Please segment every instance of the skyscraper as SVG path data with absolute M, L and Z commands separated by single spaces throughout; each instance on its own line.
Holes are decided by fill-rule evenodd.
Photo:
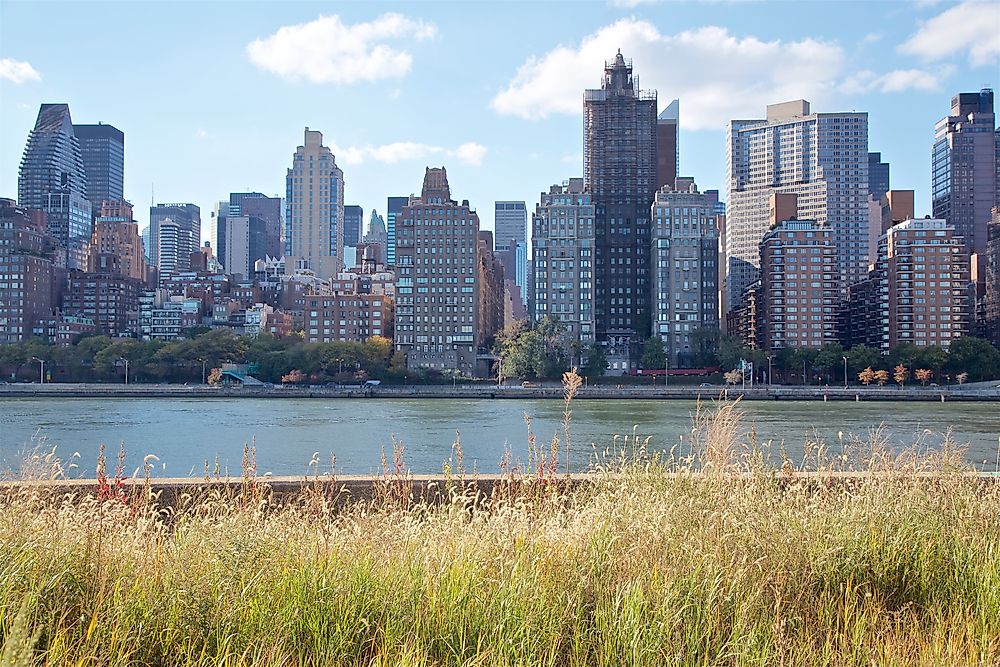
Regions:
M 330 148 L 323 145 L 321 132 L 306 128 L 304 134 L 304 145 L 297 147 L 292 166 L 287 172 L 286 183 L 289 218 L 289 256 L 286 261 L 286 270 L 290 273 L 299 268 L 309 268 L 320 278 L 327 279 L 335 277 L 343 269 L 344 225 L 344 177 Z
M 542 192 L 532 218 L 532 246 L 534 273 L 529 299 L 530 315 L 536 320 L 549 316 L 564 325 L 570 337 L 585 344 L 592 344 L 595 340 L 594 303 L 594 266 L 595 246 L 594 233 L 595 209 L 590 194 L 583 191 L 583 178 L 574 178 L 563 184 L 552 185 L 548 192 Z
M 361 242 L 364 222 L 364 216 L 363 207 L 356 205 L 346 205 L 344 208 L 344 242 L 345 246 L 356 246 Z
M 667 186 L 673 187 L 678 174 L 679 164 L 679 100 L 675 99 L 658 115 L 656 132 L 657 168 L 657 189 Z
M 656 189 L 657 173 L 657 97 L 655 91 L 641 91 L 633 79 L 632 64 L 619 53 L 606 64 L 601 88 L 584 91 L 584 177 L 586 190 L 592 194 L 595 210 L 595 315 L 597 340 L 607 344 L 610 358 L 636 358 L 638 349 L 637 340 L 648 335 L 650 328 L 650 276 L 649 272 L 650 210 Z
M 85 171 L 87 176 L 87 199 L 91 202 L 95 218 L 100 212 L 102 201 L 124 201 L 124 133 L 111 125 L 99 124 L 74 124 L 73 129 L 79 143 Z
M 890 184 L 890 166 L 888 162 L 881 162 L 881 152 L 868 152 L 869 169 L 868 186 L 868 192 L 876 202 L 880 201 L 882 196 L 889 190 Z
M 40 225 L 34 224 L 28 211 L 18 206 L 10 199 L 0 198 L 0 274 L 5 277 L 0 283 L 0 343 L 16 343 L 31 337 L 34 329 L 44 319 L 53 316 L 54 283 L 57 279 L 56 259 L 57 243 Z
M 29 135 L 20 166 L 18 186 L 18 207 L 45 210 L 49 232 L 64 247 L 66 266 L 71 269 L 84 269 L 87 259 L 87 249 L 90 239 L 92 214 L 90 201 L 86 198 L 87 179 L 79 143 L 75 136 L 68 104 L 42 104 L 34 128 Z
M 494 239 L 496 252 L 504 266 L 506 279 L 512 279 L 520 289 L 521 295 L 525 293 L 527 278 L 527 213 L 524 201 L 496 201 L 495 206 L 495 228 Z
M 369 221 L 367 229 L 363 239 L 363 243 L 368 246 L 374 246 L 375 250 L 374 257 L 376 264 L 386 265 L 388 237 L 386 226 L 384 219 L 373 208 Z
M 991 218 L 991 209 L 998 204 L 998 146 L 993 91 L 987 87 L 976 93 L 959 93 L 953 97 L 950 115 L 940 120 L 935 126 L 935 138 L 932 154 L 932 208 L 934 218 L 946 220 L 954 229 L 954 233 L 963 239 L 969 251 L 985 257 L 987 238 L 987 227 Z
M 841 291 L 867 276 L 869 214 L 867 201 L 869 189 L 868 160 L 868 113 L 812 113 L 808 101 L 798 100 L 768 106 L 765 119 L 730 121 L 727 142 L 728 191 L 726 230 L 727 272 L 727 306 L 736 306 L 744 289 L 759 278 L 759 243 L 767 231 L 770 217 L 769 200 L 773 193 L 793 193 L 798 195 L 798 217 L 829 226 L 833 242 L 837 249 L 838 283 Z
M 408 369 L 425 367 L 467 375 L 475 374 L 477 348 L 479 344 L 479 217 L 466 200 L 460 204 L 452 199 L 445 168 L 426 168 L 421 197 L 412 197 L 396 219 L 397 302 L 395 336 L 397 348 L 406 354 Z
M 409 197 L 388 197 L 387 202 L 386 231 L 387 235 L 386 248 L 386 262 L 387 266 L 395 266 L 396 239 L 397 235 L 396 222 L 404 207 L 409 202 Z
M 201 226 L 200 209 L 197 205 L 189 203 L 165 203 L 152 206 L 149 214 L 150 236 L 150 247 L 148 251 L 151 255 L 151 263 L 159 268 L 161 276 L 170 275 L 171 272 L 189 269 L 190 254 L 199 250 L 201 243 Z M 177 226 L 167 232 L 169 239 L 161 239 L 161 229 L 168 221 Z M 161 256 L 161 249 L 165 249 L 167 256 Z
M 95 219 L 87 270 L 90 273 L 114 274 L 128 277 L 143 283 L 146 279 L 146 263 L 137 223 L 133 220 L 133 210 L 130 203 L 119 200 L 103 199 Z
M 279 258 L 283 255 L 283 247 L 281 241 L 281 236 L 284 226 L 282 201 L 279 196 L 270 197 L 258 192 L 247 192 L 243 193 L 231 193 L 229 200 L 229 214 L 259 217 L 263 222 L 264 228 L 261 244 L 255 254 L 260 256 L 251 258 L 251 267 L 256 259 L 262 259 L 267 256 Z
M 672 368 L 695 366 L 696 340 L 692 335 L 700 329 L 719 330 L 718 285 L 718 265 L 719 231 L 717 227 L 717 194 L 700 193 L 692 178 L 677 178 L 673 187 L 664 185 L 657 193 L 652 208 L 651 218 L 653 222 L 651 251 L 653 334 L 662 339 Z
M 251 274 L 255 262 L 269 257 L 278 258 L 282 256 L 281 231 L 283 227 L 282 205 L 280 197 L 270 197 L 257 192 L 231 193 L 228 202 L 220 202 L 215 215 L 215 231 L 213 241 L 220 261 L 228 273 L 239 274 L 246 278 Z

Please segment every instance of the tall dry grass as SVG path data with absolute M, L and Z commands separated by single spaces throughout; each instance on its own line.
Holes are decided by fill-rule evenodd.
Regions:
M 33 487 L 9 490 L 0 504 L 0 621 L 5 665 L 568 665 L 995 665 L 1000 663 L 1000 488 L 969 475 L 956 450 L 895 453 L 876 440 L 863 451 L 815 451 L 809 465 L 824 475 L 799 476 L 803 462 L 769 467 L 741 421 L 738 405 L 724 404 L 696 415 L 693 450 L 684 456 L 647 454 L 643 438 L 633 435 L 601 462 L 590 481 L 571 488 L 554 475 L 553 447 L 534 445 L 547 466 L 543 476 L 534 470 L 508 471 L 509 484 L 489 498 L 475 497 L 463 470 L 460 438 L 448 470 L 451 493 L 440 505 L 414 501 L 397 446 L 374 499 L 338 509 L 315 483 L 306 483 L 300 500 L 277 508 L 251 479 L 232 495 L 216 491 L 163 508 L 148 487 L 139 496 L 56 496 Z M 836 472 L 861 466 L 862 474 L 840 480 Z M 568 400 L 562 440 L 567 445 L 571 412 Z

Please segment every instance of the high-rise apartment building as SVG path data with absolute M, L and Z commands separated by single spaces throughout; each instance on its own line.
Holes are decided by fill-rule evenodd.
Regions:
M 585 344 L 594 344 L 596 337 L 594 277 L 595 273 L 595 208 L 591 194 L 585 191 L 583 178 L 574 178 L 560 185 L 552 185 L 548 192 L 542 192 L 532 219 L 533 282 L 529 287 L 529 315 L 537 320 L 547 316 L 557 320 L 566 327 L 568 336 Z
M 64 314 L 88 318 L 94 323 L 98 332 L 113 337 L 138 335 L 139 297 L 142 286 L 141 281 L 116 273 L 87 273 L 80 271 L 71 271 L 68 279 L 62 305 Z
M 197 205 L 189 203 L 165 203 L 151 206 L 149 215 L 150 237 L 150 258 L 153 265 L 158 267 L 162 276 L 166 265 L 168 274 L 173 271 L 186 270 L 190 264 L 189 258 L 191 253 L 199 250 L 201 243 L 201 224 L 200 209 Z M 172 223 L 171 228 L 165 232 L 160 231 L 167 222 Z M 161 257 L 161 248 L 170 254 Z M 165 239 L 160 238 L 163 233 L 169 236 Z
M 985 264 L 983 317 L 986 337 L 994 344 L 1000 346 L 1000 207 L 993 209 L 988 234 Z
M 31 337 L 35 328 L 44 320 L 53 316 L 57 277 L 56 258 L 58 247 L 54 238 L 32 220 L 27 210 L 17 206 L 13 200 L 0 198 L 0 274 L 3 278 L 0 282 L 0 343 L 16 343 Z
M 355 247 L 361 242 L 364 224 L 364 212 L 362 207 L 357 205 L 345 205 L 344 210 L 344 242 L 345 246 Z
M 692 178 L 676 178 L 673 186 L 664 186 L 657 192 L 650 215 L 653 222 L 651 248 L 653 334 L 663 340 L 670 364 L 673 368 L 693 366 L 695 352 L 692 335 L 700 329 L 719 329 L 718 274 L 719 231 L 717 227 L 717 194 L 700 193 Z
M 252 253 L 251 266 L 256 259 L 263 259 L 267 257 L 280 258 L 283 252 L 283 246 L 281 237 L 284 227 L 284 208 L 281 198 L 277 196 L 270 197 L 258 192 L 247 192 L 243 193 L 230 193 L 228 215 L 254 216 L 263 221 L 263 237 L 255 253 Z
M 878 309 L 881 314 L 882 350 L 885 354 L 901 343 L 910 343 L 920 347 L 935 345 L 947 349 L 953 339 L 969 332 L 969 284 L 970 278 L 969 257 L 962 239 L 946 221 L 937 219 L 916 219 L 893 225 L 880 240 L 879 259 L 876 270 Z
M 334 278 L 343 268 L 344 224 L 344 177 L 330 148 L 323 145 L 322 133 L 305 128 L 304 145 L 297 147 L 292 166 L 287 172 L 286 182 L 289 217 L 289 256 L 286 260 L 286 270 L 290 273 L 298 269 L 306 268 L 322 279 Z
M 90 245 L 87 271 L 91 273 L 101 273 L 121 275 L 143 282 L 146 280 L 146 265 L 145 254 L 137 223 L 133 220 L 133 210 L 130 203 L 120 200 L 103 199 L 96 215 L 93 233 Z
M 397 233 L 397 221 L 402 212 L 403 208 L 409 203 L 409 197 L 387 197 L 387 213 L 385 221 L 386 233 L 386 265 L 392 267 L 396 265 L 395 253 Z
M 496 201 L 495 206 L 495 225 L 494 240 L 496 253 L 503 264 L 506 279 L 511 280 L 519 287 L 522 295 L 525 291 L 527 280 L 527 214 L 525 201 Z
M 876 202 L 881 200 L 881 197 L 889 190 L 890 184 L 890 166 L 888 162 L 882 162 L 881 156 L 881 152 L 868 152 L 868 193 Z
M 42 104 L 33 129 L 29 135 L 20 165 L 18 185 L 18 206 L 27 209 L 36 209 L 45 211 L 49 232 L 63 248 L 65 264 L 70 268 L 84 268 L 87 260 L 87 247 L 91 238 L 92 204 L 87 198 L 87 178 L 79 142 L 75 135 L 68 104 Z
M 478 277 L 479 217 L 466 200 L 460 204 L 452 199 L 445 168 L 426 168 L 420 197 L 412 197 L 395 220 L 396 240 L 395 258 L 397 271 L 396 347 L 407 355 L 407 367 L 413 369 L 425 367 L 467 375 L 475 374 L 478 344 L 479 282 Z
M 867 276 L 869 213 L 867 200 L 869 191 L 868 113 L 812 113 L 806 100 L 768 105 L 765 119 L 730 121 L 727 141 L 728 192 L 726 242 L 728 307 L 734 307 L 745 288 L 759 278 L 759 244 L 769 226 L 769 199 L 773 193 L 792 193 L 798 196 L 798 217 L 826 226 L 837 249 L 837 281 L 841 290 Z
M 944 220 L 954 228 L 954 233 L 963 239 L 970 252 L 982 254 L 985 250 L 987 239 L 987 226 L 991 218 L 991 209 L 998 204 L 998 183 L 999 179 L 997 134 L 993 90 L 986 88 L 977 93 L 959 93 L 952 98 L 950 115 L 940 120 L 935 126 L 935 138 L 932 154 L 932 210 L 934 218 Z
M 245 279 L 250 278 L 256 261 L 282 257 L 281 231 L 283 226 L 282 204 L 280 197 L 269 197 L 257 192 L 231 193 L 228 201 L 220 202 L 215 215 L 215 232 L 213 240 L 218 257 L 226 271 L 231 274 L 239 274 Z
M 595 207 L 595 316 L 597 340 L 607 345 L 609 359 L 635 359 L 638 355 L 638 340 L 647 336 L 650 329 L 650 274 L 649 269 L 650 225 L 649 214 L 657 184 L 657 96 L 655 91 L 641 91 L 633 77 L 632 64 L 619 53 L 606 64 L 601 88 L 584 91 L 584 187 L 592 196 Z
M 99 214 L 102 202 L 106 200 L 115 201 L 124 201 L 124 133 L 110 124 L 73 124 L 73 131 L 78 140 L 87 180 L 86 198 L 91 202 L 95 216 Z
M 486 345 L 503 329 L 505 320 L 505 273 L 503 264 L 492 248 L 494 244 L 491 231 L 479 231 L 478 274 L 479 296 L 477 322 L 477 339 Z
M 659 115 L 657 119 L 656 134 L 657 175 L 656 183 L 657 189 L 667 186 L 672 187 L 678 177 L 679 163 L 679 99 L 674 99 Z
M 837 274 L 837 250 L 833 231 L 830 227 L 811 220 L 782 220 L 766 233 L 759 244 L 760 262 L 760 289 L 757 298 L 757 323 L 761 347 L 769 351 L 789 347 L 818 348 L 837 341 L 837 321 L 840 296 Z
M 386 226 L 384 219 L 373 209 L 371 213 L 367 229 L 363 239 L 363 245 L 367 248 L 371 248 L 371 253 L 376 264 L 385 266 L 387 261 L 388 237 Z M 361 252 L 362 258 L 365 252 Z

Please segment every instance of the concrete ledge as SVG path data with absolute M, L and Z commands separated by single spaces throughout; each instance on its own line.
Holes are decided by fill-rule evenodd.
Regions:
M 215 497 L 248 500 L 274 507 L 303 504 L 311 499 L 324 498 L 334 507 L 344 507 L 360 502 L 384 500 L 439 504 L 450 501 L 455 493 L 464 493 L 481 500 L 493 497 L 529 497 L 533 495 L 566 492 L 594 484 L 614 483 L 614 475 L 579 473 L 540 477 L 491 474 L 463 478 L 438 475 L 408 475 L 377 478 L 359 476 L 306 478 L 296 477 L 219 478 L 175 478 L 123 479 L 118 490 L 124 498 L 142 498 L 147 490 L 156 495 L 158 507 L 177 508 Z M 850 490 L 871 479 L 912 481 L 931 484 L 962 479 L 988 490 L 1000 485 L 1000 476 L 995 473 L 968 473 L 958 474 L 886 472 L 775 472 L 767 478 L 773 480 L 782 491 L 795 487 L 815 490 L 834 489 Z M 99 495 L 101 489 L 95 479 L 67 480 L 50 480 L 0 481 L 0 502 L 7 502 L 16 496 L 32 496 L 54 500 Z M 717 473 L 735 485 L 761 478 L 757 475 L 746 473 Z M 663 473 L 662 479 L 682 481 L 707 477 L 706 473 L 687 472 L 683 473 Z
M 379 399 L 408 398 L 471 399 L 563 399 L 563 389 L 558 386 L 544 386 L 525 388 L 519 386 L 467 385 L 383 386 L 364 388 L 353 386 L 329 387 L 249 387 L 239 388 L 174 385 L 49 384 L 0 384 L 0 398 L 56 397 L 61 398 L 178 398 L 207 399 L 256 398 L 279 399 Z M 778 386 L 747 389 L 716 386 L 709 388 L 682 386 L 677 387 L 601 386 L 581 388 L 576 395 L 576 399 L 679 400 L 802 400 L 825 401 L 874 401 L 981 402 L 1000 401 L 1000 386 L 974 387 L 953 386 L 943 387 L 849 387 L 822 387 Z

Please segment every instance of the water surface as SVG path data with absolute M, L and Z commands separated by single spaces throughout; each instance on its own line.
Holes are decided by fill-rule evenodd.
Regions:
M 383 448 L 391 459 L 393 438 L 403 444 L 405 464 L 415 473 L 439 473 L 459 433 L 467 468 L 496 473 L 506 446 L 517 460 L 528 461 L 527 415 L 539 443 L 547 443 L 557 431 L 561 433 L 563 402 L 552 400 L 418 399 L 369 400 L 361 399 L 84 399 L 0 398 L 0 471 L 17 469 L 31 448 L 56 449 L 63 460 L 79 452 L 73 475 L 92 475 L 99 445 L 105 443 L 111 460 L 123 441 L 127 450 L 126 472 L 131 474 L 149 453 L 157 457 L 155 476 L 202 475 L 207 461 L 211 469 L 217 460 L 223 474 L 240 475 L 244 444 L 255 444 L 258 473 L 305 475 L 317 451 L 320 472 L 328 471 L 334 454 L 338 474 L 366 474 L 379 470 Z M 793 461 L 802 458 L 805 442 L 821 440 L 835 448 L 854 437 L 867 438 L 871 429 L 884 424 L 883 434 L 894 447 L 910 446 L 918 441 L 928 446 L 940 446 L 944 432 L 950 429 L 956 442 L 968 446 L 968 459 L 982 468 L 994 470 L 1000 434 L 1000 410 L 992 403 L 929 403 L 761 401 L 741 403 L 746 429 L 753 427 L 758 443 L 770 442 L 775 457 L 782 448 Z M 586 468 L 595 450 L 602 451 L 621 443 L 623 434 L 649 436 L 649 449 L 689 452 L 695 401 L 579 400 L 572 405 L 572 468 Z

